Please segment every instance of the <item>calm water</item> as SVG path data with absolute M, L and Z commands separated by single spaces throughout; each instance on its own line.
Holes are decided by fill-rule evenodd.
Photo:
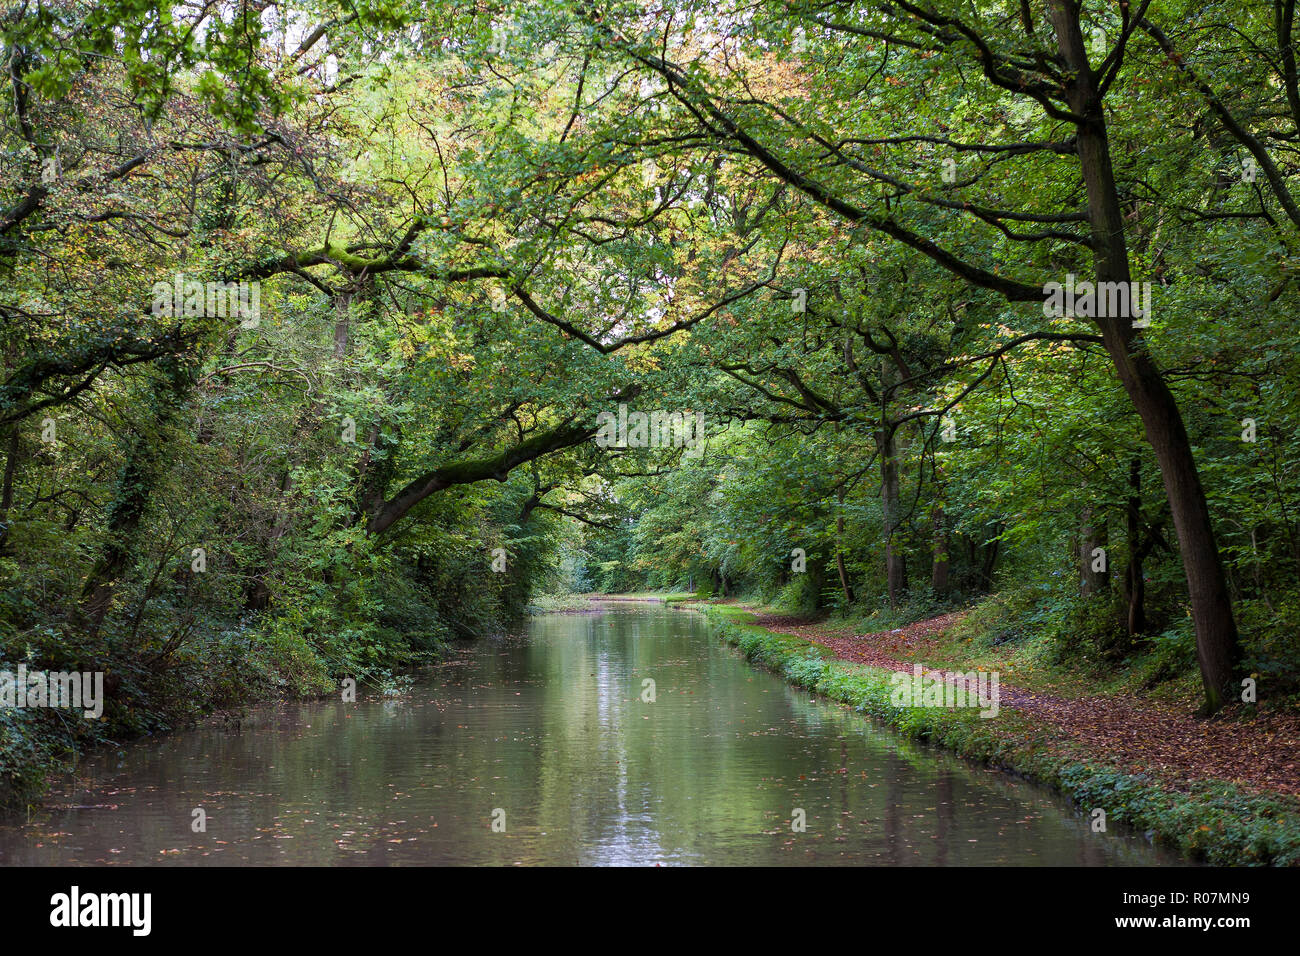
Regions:
M 436 669 L 400 699 L 366 698 L 256 710 L 237 730 L 214 725 L 92 756 L 31 820 L 0 824 L 0 864 L 735 864 L 966 865 L 973 864 L 1112 865 L 1178 862 L 1127 833 L 1092 834 L 1085 818 L 1042 789 L 961 762 L 893 735 L 845 707 L 820 701 L 751 666 L 712 636 L 701 617 L 657 607 L 634 604 L 591 614 L 536 617 L 525 637 L 478 643 Z M 795 807 L 806 812 L 807 832 L 790 832 Z M 207 813 L 206 833 L 190 830 L 195 807 Z M 641 700 L 646 678 L 654 680 L 655 701 Z

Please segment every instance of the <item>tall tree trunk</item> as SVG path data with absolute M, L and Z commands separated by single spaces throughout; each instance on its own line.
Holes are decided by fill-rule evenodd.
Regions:
M 854 593 L 848 578 L 843 546 L 843 539 L 845 524 L 843 509 L 846 493 L 842 485 L 838 491 L 837 499 L 839 506 L 836 523 L 836 560 L 842 591 L 846 605 L 852 605 L 855 599 Z
M 1080 573 L 1080 595 L 1085 599 L 1107 592 L 1109 588 L 1109 561 L 1106 551 L 1108 540 L 1107 526 L 1104 517 L 1097 519 L 1091 507 L 1085 507 L 1081 516 L 1079 561 Z
M 934 475 L 935 489 L 935 501 L 931 511 L 932 566 L 931 577 L 931 590 L 935 595 L 940 596 L 946 593 L 948 588 L 950 568 L 949 549 L 949 536 L 943 502 L 943 482 L 941 470 L 936 466 Z
M 882 444 L 882 511 L 884 518 L 886 577 L 891 608 L 897 606 L 906 588 L 906 573 L 905 556 L 899 545 L 897 532 L 900 524 L 899 484 L 898 467 L 893 439 L 888 437 Z
M 937 597 L 946 594 L 949 585 L 950 563 L 948 551 L 949 540 L 944 509 L 942 504 L 936 504 L 932 510 L 932 539 L 933 559 L 931 577 L 931 589 Z
M 4 553 L 8 542 L 10 525 L 9 514 L 13 502 L 14 482 L 21 451 L 19 427 L 17 423 L 10 426 L 6 444 L 6 456 L 3 477 L 0 481 L 0 554 Z
M 1191 444 L 1177 402 L 1128 317 L 1105 317 L 1095 320 L 1122 385 L 1143 422 L 1146 437 L 1155 452 L 1177 534 L 1188 587 L 1205 696 L 1202 713 L 1212 713 L 1222 706 L 1230 691 L 1239 654 L 1238 638 L 1226 577 Z M 1098 281 L 1129 283 L 1130 274 L 1122 211 L 1114 181 L 1103 104 L 1085 49 L 1078 0 L 1050 0 L 1049 11 L 1061 54 L 1069 70 L 1066 92 L 1071 110 L 1077 117 L 1077 149 L 1086 192 L 1093 255 Z
M 994 571 L 1000 551 L 1000 536 L 1006 528 L 1000 521 L 993 525 L 993 534 L 990 540 L 983 545 L 983 562 L 979 572 L 981 586 L 986 591 L 992 589 Z
M 1130 460 L 1129 483 L 1129 493 L 1126 512 L 1126 534 L 1129 554 L 1124 583 L 1125 630 L 1130 639 L 1146 630 L 1145 603 L 1145 586 L 1143 570 L 1143 561 L 1145 553 L 1141 524 L 1141 460 L 1136 456 Z
M 1143 421 L 1147 437 L 1156 454 L 1179 543 L 1195 625 L 1198 657 L 1205 691 L 1204 713 L 1212 713 L 1222 706 L 1231 687 L 1239 652 L 1237 634 L 1226 577 L 1214 533 L 1210 513 L 1188 436 L 1174 398 L 1148 358 L 1134 355 L 1131 395 Z
M 881 428 L 877 439 L 881 472 L 881 499 L 885 541 L 886 577 L 890 607 L 896 608 L 906 588 L 905 556 L 897 541 L 897 532 L 901 521 L 900 492 L 896 431 L 882 413 Z M 887 356 L 882 359 L 883 394 L 887 394 L 897 377 L 893 358 Z

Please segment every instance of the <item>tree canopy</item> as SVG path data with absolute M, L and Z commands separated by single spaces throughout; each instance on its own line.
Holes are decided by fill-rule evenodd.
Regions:
M 754 590 L 806 611 L 906 616 L 994 598 L 1050 628 L 1062 653 L 1119 662 L 1153 645 L 1168 655 L 1168 677 L 1196 667 L 1207 713 L 1236 698 L 1247 675 L 1284 697 L 1300 689 L 1300 465 L 1293 442 L 1300 408 L 1294 350 L 1300 118 L 1292 1 L 1251 7 L 1180 0 L 799 0 L 482 4 L 388 1 L 168 5 L 132 0 L 25 0 L 0 13 L 4 166 L 0 168 L 0 564 L 4 658 L 101 665 L 117 681 L 110 725 L 145 730 L 230 698 L 250 682 L 308 692 L 340 672 L 408 665 L 451 639 L 508 624 L 537 593 L 568 588 Z M 598 441 L 599 418 L 624 410 L 675 423 L 667 441 Z

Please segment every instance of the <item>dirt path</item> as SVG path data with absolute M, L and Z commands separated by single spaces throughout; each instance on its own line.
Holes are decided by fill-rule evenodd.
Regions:
M 1096 757 L 1153 773 L 1177 783 L 1216 777 L 1253 789 L 1300 796 L 1300 715 L 1270 713 L 1247 719 L 1230 714 L 1211 720 L 1197 719 L 1176 705 L 1150 700 L 1095 696 L 1072 699 L 1026 691 L 999 681 L 1000 706 L 1032 714 L 1087 748 Z M 959 615 L 949 614 L 921 621 L 896 630 L 856 636 L 844 629 L 804 622 L 788 616 L 755 612 L 758 626 L 825 645 L 841 659 L 911 673 L 914 662 L 926 663 L 926 651 L 935 647 L 934 638 L 948 628 Z M 951 664 L 935 664 L 934 670 L 967 670 Z

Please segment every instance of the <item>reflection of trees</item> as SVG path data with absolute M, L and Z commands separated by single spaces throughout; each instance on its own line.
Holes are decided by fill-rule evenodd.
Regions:
M 80 776 L 90 787 L 69 803 L 116 803 L 117 810 L 64 810 L 50 816 L 42 830 L 72 833 L 38 850 L 31 832 L 0 832 L 0 858 L 7 862 L 85 861 L 363 863 L 647 862 L 662 858 L 720 863 L 964 864 L 1003 861 L 1079 862 L 1147 861 L 1150 854 L 1113 834 L 1096 835 L 1052 795 L 894 735 L 845 706 L 828 703 L 745 664 L 733 650 L 714 640 L 696 616 L 638 609 L 538 618 L 527 641 L 481 642 L 457 662 L 446 662 L 401 700 L 328 701 L 254 713 L 236 733 L 211 727 L 129 747 L 120 772 L 109 754 L 86 762 Z M 190 833 L 190 811 L 201 805 L 210 815 L 207 834 Z M 790 834 L 788 821 L 795 805 L 807 810 L 808 833 Z M 493 834 L 488 825 L 493 807 L 506 809 L 507 833 Z M 641 702 L 641 681 L 656 681 L 657 701 Z M 107 797 L 117 785 L 142 789 Z
M 951 772 L 944 770 L 939 773 L 937 784 L 937 805 L 936 854 L 935 861 L 936 865 L 946 865 L 948 861 L 948 849 L 949 833 L 953 812 L 953 785 Z

